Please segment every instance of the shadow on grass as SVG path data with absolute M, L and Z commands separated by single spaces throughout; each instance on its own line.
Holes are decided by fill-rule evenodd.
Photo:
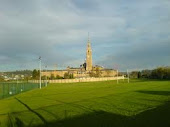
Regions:
M 45 126 L 46 124 L 47 126 L 47 122 L 43 116 L 29 107 L 28 105 L 22 102 L 22 101 L 15 97 L 16 100 L 23 105 L 30 111 L 36 115 L 41 119 Z M 19 121 L 18 117 L 16 120 L 16 123 L 18 125 L 17 123 L 20 123 L 21 125 L 21 121 Z
M 93 111 L 92 113 L 74 117 L 70 118 L 71 117 L 67 117 L 64 119 L 46 123 L 39 125 L 34 126 L 30 124 L 29 123 L 29 127 L 170 127 L 170 119 L 169 121 L 170 115 L 170 102 L 166 102 L 165 104 L 155 108 L 142 112 L 139 114 L 132 116 L 125 116 L 111 113 L 103 111 Z M 9 126 L 12 127 L 25 127 L 25 126 L 22 121 L 17 118 L 15 118 L 15 123 L 10 122 Z
M 41 117 L 43 116 L 37 112 L 33 110 L 27 105 L 25 104 L 20 100 L 16 98 L 16 99 L 28 109 L 39 117 L 44 123 L 44 125 L 32 125 L 32 122 L 30 122 L 29 127 L 170 127 L 170 119 L 169 121 L 170 115 L 170 102 L 167 102 L 163 105 L 156 107 L 156 108 L 145 111 L 133 116 L 125 116 L 117 114 L 107 112 L 103 111 L 91 111 L 91 113 L 89 114 L 84 114 L 80 116 L 70 117 L 68 116 L 64 118 L 66 119 L 53 121 L 48 123 L 46 119 L 45 121 L 45 117 Z M 11 118 L 14 116 L 9 116 L 9 126 L 11 127 L 15 126 L 16 127 L 25 127 L 25 126 L 21 120 L 16 117 L 17 118 Z M 149 94 L 164 95 L 169 95 L 169 91 L 150 91 Z M 15 119 L 15 123 L 11 122 L 11 119 Z M 69 114 L 69 111 L 68 113 L 65 114 Z M 55 114 L 51 114 L 54 115 L 55 117 Z
M 140 91 L 135 91 L 137 92 L 147 94 L 158 95 L 162 95 L 166 96 L 170 95 L 170 91 L 151 91 L 139 90 Z
M 8 114 L 8 124 L 7 124 L 7 127 L 24 127 L 24 123 L 18 118 L 17 117 L 14 117 L 13 119 L 12 115 Z M 15 121 L 15 123 L 13 121 Z M 14 120 L 13 120 L 14 119 Z
M 158 107 L 154 109 L 148 110 L 137 115 L 133 116 L 124 116 L 107 112 L 101 111 L 95 111 L 92 113 L 88 114 L 84 114 L 84 115 L 71 118 L 67 118 L 63 120 L 58 121 L 54 121 L 49 123 L 48 122 L 48 127 L 170 127 L 170 119 L 169 121 L 170 115 L 170 102 L 165 103 L 165 104 Z M 39 126 L 34 126 L 37 127 L 46 127 L 47 125 L 37 125 Z

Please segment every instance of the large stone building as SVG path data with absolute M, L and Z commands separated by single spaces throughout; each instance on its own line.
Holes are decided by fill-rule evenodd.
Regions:
M 86 53 L 86 59 L 84 63 L 78 68 L 69 67 L 69 66 L 64 70 L 58 70 L 44 71 L 42 72 L 42 76 L 46 76 L 51 77 L 51 76 L 56 77 L 63 77 L 67 75 L 71 75 L 75 78 L 90 77 L 114 77 L 116 75 L 116 71 L 112 69 L 107 69 L 97 65 L 93 66 L 92 59 L 92 49 L 90 39 L 88 38 Z

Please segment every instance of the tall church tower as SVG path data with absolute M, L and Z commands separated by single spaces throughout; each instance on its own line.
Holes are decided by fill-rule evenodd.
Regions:
M 90 41 L 89 37 L 89 33 L 88 35 L 88 39 L 86 53 L 86 71 L 92 71 L 92 50 Z

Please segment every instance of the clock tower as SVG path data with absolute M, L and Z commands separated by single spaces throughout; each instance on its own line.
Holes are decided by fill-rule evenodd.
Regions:
M 89 38 L 89 34 L 88 37 L 88 39 L 86 53 L 86 71 L 92 71 L 92 54 L 91 43 Z

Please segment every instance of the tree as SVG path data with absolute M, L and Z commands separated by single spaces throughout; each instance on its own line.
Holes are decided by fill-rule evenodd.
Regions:
M 46 80 L 46 76 L 44 74 L 41 78 L 42 80 Z
M 25 79 L 28 83 L 28 80 L 32 79 L 31 78 L 31 76 L 27 75 L 24 77 L 24 81 Z
M 89 74 L 90 77 L 96 77 L 96 75 L 92 70 Z
M 92 70 L 89 74 L 90 77 L 101 77 L 101 72 L 99 67 L 96 67 L 96 68 Z
M 74 77 L 73 73 L 72 75 L 71 73 L 69 76 L 70 79 L 73 79 Z
M 63 79 L 63 77 L 62 77 L 58 75 L 57 74 L 56 79 Z
M 139 70 L 138 74 L 138 78 L 141 78 L 141 72 Z
M 64 79 L 73 79 L 74 77 L 72 73 L 71 74 L 67 73 L 64 74 Z
M 138 71 L 133 71 L 130 73 L 130 77 L 133 78 L 138 78 Z
M 96 77 L 100 77 L 101 76 L 101 72 L 98 66 L 96 69 Z
M 111 73 L 108 69 L 107 71 L 106 69 L 107 77 L 110 77 Z
M 39 79 L 40 73 L 40 71 L 35 69 L 34 69 L 32 73 L 32 78 L 35 79 Z
M 145 69 L 147 70 L 142 70 L 141 73 L 141 77 L 144 78 L 150 78 L 151 76 L 152 70 L 149 70 Z
M 170 67 L 160 67 L 158 68 L 157 68 L 153 70 L 152 69 L 151 78 L 158 79 L 170 79 Z
M 64 79 L 69 79 L 69 73 L 65 73 L 64 75 Z
M 54 74 L 51 74 L 50 79 L 52 80 L 56 79 L 55 78 Z

